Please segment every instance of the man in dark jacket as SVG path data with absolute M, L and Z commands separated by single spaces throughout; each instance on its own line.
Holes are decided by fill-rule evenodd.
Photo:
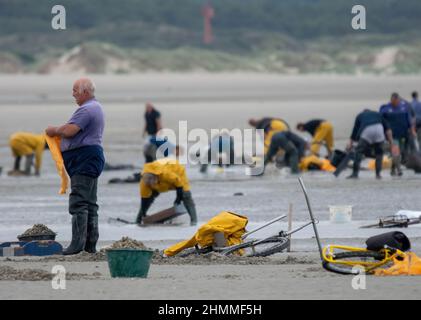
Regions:
M 361 161 L 365 152 L 372 148 L 374 149 L 376 157 L 375 163 L 376 175 L 376 179 L 381 179 L 381 174 L 383 158 L 383 147 L 386 137 L 392 147 L 393 144 L 392 132 L 388 123 L 383 116 L 379 112 L 371 111 L 366 109 L 357 116 L 351 136 L 351 139 L 347 149 L 351 149 L 353 144 L 357 143 L 355 150 L 355 156 L 352 175 L 347 178 L 358 178 Z
M 144 116 L 145 120 L 145 125 L 143 135 L 143 137 L 146 137 L 146 142 L 143 150 L 145 159 L 145 163 L 149 163 L 155 161 L 157 158 L 156 154 L 158 149 L 162 143 L 165 143 L 165 141 L 157 136 L 158 132 L 162 129 L 161 115 L 159 111 L 150 103 L 146 103 L 145 108 L 145 112 Z
M 291 168 L 291 173 L 295 174 L 299 174 L 299 163 L 302 157 L 304 156 L 306 148 L 308 147 L 306 141 L 297 135 L 289 131 L 285 131 L 283 132 L 279 132 L 274 134 L 271 141 L 269 149 L 265 157 L 265 166 L 269 163 L 278 152 L 278 151 L 283 150 L 285 153 L 284 159 L 286 164 Z

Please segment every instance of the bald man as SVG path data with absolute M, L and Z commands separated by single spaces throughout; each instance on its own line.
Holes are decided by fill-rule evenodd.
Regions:
M 61 138 L 61 150 L 66 170 L 71 179 L 71 192 L 69 198 L 69 212 L 72 216 L 72 240 L 70 245 L 62 254 L 67 255 L 76 254 L 84 250 L 90 253 L 96 253 L 96 244 L 99 236 L 98 227 L 97 183 L 105 162 L 102 145 L 102 139 L 104 128 L 104 116 L 102 107 L 95 97 L 95 85 L 89 78 L 82 78 L 75 82 L 73 88 L 73 96 L 78 106 L 79 106 L 67 123 L 59 127 L 51 127 L 46 128 L 46 134 L 51 137 L 57 136 Z

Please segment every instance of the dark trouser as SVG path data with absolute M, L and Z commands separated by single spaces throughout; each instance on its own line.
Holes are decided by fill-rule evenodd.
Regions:
M 291 169 L 292 173 L 298 173 L 299 171 L 298 164 L 299 166 L 299 154 L 298 150 L 292 141 L 287 138 L 285 134 L 281 133 L 273 135 L 271 142 L 268 152 L 265 159 L 265 165 L 277 154 L 280 149 L 283 149 L 285 153 L 285 159 Z
M 25 164 L 25 168 L 24 173 L 28 175 L 30 174 L 30 171 L 33 164 L 34 154 L 31 154 L 26 156 Z M 19 171 L 20 169 L 20 165 L 22 157 L 21 156 L 17 156 L 15 159 L 14 168 L 15 171 Z
M 19 171 L 20 170 L 20 166 L 21 160 L 22 159 L 21 156 L 17 156 L 15 159 L 14 168 L 15 171 Z
M 79 239 L 79 246 L 88 252 L 95 252 L 95 248 L 99 237 L 98 226 L 98 215 L 97 194 L 97 188 L 98 180 L 99 179 L 81 175 L 76 175 L 71 178 L 71 192 L 69 198 L 69 212 L 72 216 L 72 241 L 78 239 Z
M 26 156 L 25 167 L 25 174 L 30 175 L 31 168 L 33 164 L 34 154 L 31 154 Z
M 144 146 L 144 151 L 145 163 L 149 163 L 153 162 L 157 160 L 156 155 L 158 149 L 155 144 L 149 143 Z
M 402 172 L 402 171 L 401 167 L 402 163 L 406 163 L 408 156 L 410 148 L 409 147 L 409 140 L 406 138 L 402 138 L 400 139 L 394 139 L 394 142 L 398 145 L 400 150 L 400 154 L 396 156 L 392 154 L 392 162 L 391 175 L 395 175 L 397 170 L 398 174 Z
M 191 223 L 197 223 L 197 215 L 194 201 L 193 200 L 192 195 L 190 191 L 183 191 L 183 199 L 182 201 L 190 217 L 191 221 Z M 142 198 L 141 206 L 139 212 L 137 216 L 136 221 L 137 224 L 141 224 L 142 220 L 146 215 L 148 210 L 156 198 L 158 197 L 159 193 L 155 193 L 157 194 L 153 194 L 151 198 Z
M 193 200 L 192 195 L 190 191 L 184 191 L 183 194 L 183 203 L 186 208 L 189 215 L 190 215 L 191 223 L 197 223 L 197 216 L 196 211 L 195 204 Z
M 229 157 L 229 164 L 232 165 L 235 163 L 235 155 L 234 146 L 230 144 L 230 148 L 229 153 L 225 152 L 225 150 L 214 150 L 210 147 L 209 146 L 208 155 L 208 163 L 206 164 L 202 164 L 200 170 L 200 172 L 204 173 L 207 172 L 208 164 L 215 164 L 211 162 L 213 161 L 211 160 L 217 161 L 218 166 L 223 166 L 224 164 L 218 158 L 218 157 L 220 153 L 224 153 L 228 155 Z
M 375 165 L 376 175 L 379 176 L 381 172 L 382 168 L 383 156 L 384 153 L 383 148 L 383 142 L 379 143 L 370 144 L 370 143 L 363 139 L 360 139 L 356 148 L 355 149 L 355 156 L 353 168 L 353 174 L 354 176 L 358 176 L 362 159 L 364 154 L 368 149 L 373 148 L 375 152 Z

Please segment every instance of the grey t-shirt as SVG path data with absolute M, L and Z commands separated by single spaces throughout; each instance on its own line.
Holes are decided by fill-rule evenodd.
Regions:
M 62 152 L 79 148 L 85 146 L 96 146 L 94 145 L 102 146 L 102 139 L 105 122 L 103 110 L 99 102 L 94 98 L 87 101 L 75 111 L 71 118 L 66 124 L 75 124 L 81 129 L 74 137 L 67 139 L 63 138 L 61 142 L 61 150 Z
M 385 137 L 384 128 L 382 124 L 372 124 L 374 125 L 367 126 L 363 131 L 360 137 L 362 139 L 366 140 L 369 144 L 380 143 L 385 141 Z

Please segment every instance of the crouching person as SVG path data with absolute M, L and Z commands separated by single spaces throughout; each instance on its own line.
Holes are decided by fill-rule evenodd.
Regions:
M 24 132 L 17 132 L 11 136 L 9 141 L 10 147 L 15 158 L 13 171 L 9 171 L 9 175 L 24 175 L 29 176 L 31 173 L 31 168 L 33 164 L 34 156 L 35 158 L 35 175 L 39 177 L 41 167 L 43 152 L 49 147 L 46 143 L 45 137 L 42 133 L 41 135 Z M 24 171 L 20 171 L 20 164 L 22 156 L 26 157 L 25 167 Z
M 347 179 L 358 179 L 361 162 L 366 151 L 373 148 L 375 152 L 375 170 L 377 179 L 381 179 L 381 175 L 384 151 L 383 150 L 383 146 L 386 139 L 387 139 L 393 151 L 394 145 L 392 131 L 390 126 L 381 113 L 366 109 L 357 116 L 347 149 L 350 150 L 355 142 L 356 143 L 355 152 L 355 157 L 353 167 L 353 173 Z
M 157 196 L 161 193 L 167 192 L 172 190 L 176 190 L 176 198 L 174 204 L 179 205 L 182 201 L 190 217 L 191 225 L 197 225 L 197 218 L 195 205 L 191 193 L 188 178 L 185 171 L 185 167 L 176 160 L 167 158 L 155 161 L 151 163 L 145 164 L 142 174 L 140 185 L 141 204 L 139 212 L 137 216 L 136 222 L 139 226 L 142 222 L 142 218 L 146 216 L 148 210 Z
M 291 169 L 292 174 L 299 174 L 299 164 L 301 160 L 305 153 L 305 151 L 308 147 L 306 141 L 297 135 L 289 131 L 284 132 L 279 132 L 273 135 L 269 149 L 265 157 L 265 167 L 281 149 L 284 152 L 285 156 L 284 155 L 285 162 Z
M 84 251 L 91 253 L 96 253 L 96 245 L 99 237 L 98 224 L 97 187 L 99 177 L 102 172 L 105 162 L 102 145 L 102 139 L 104 127 L 104 114 L 101 106 L 94 96 L 95 87 L 91 80 L 85 78 L 76 81 L 73 87 L 73 96 L 79 106 L 67 123 L 60 127 L 47 127 L 46 134 L 51 137 L 61 137 L 61 143 L 60 147 L 66 170 L 71 180 L 71 192 L 69 198 L 69 212 L 72 216 L 72 240 L 70 246 L 64 250 L 63 255 L 72 255 Z

